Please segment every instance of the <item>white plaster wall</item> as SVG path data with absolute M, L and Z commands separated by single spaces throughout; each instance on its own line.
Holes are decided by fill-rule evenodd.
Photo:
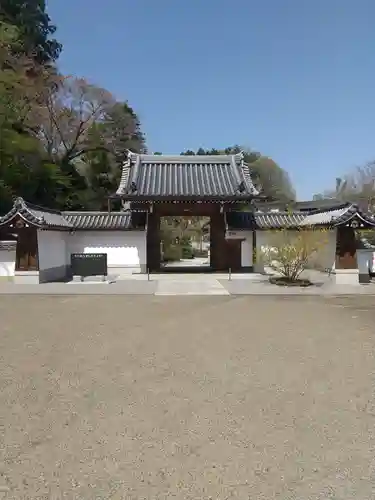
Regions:
M 254 268 L 254 272 L 265 272 L 264 266 L 264 262 L 262 260 L 262 252 L 270 246 L 272 231 L 261 231 L 257 230 L 256 233 L 256 248 L 255 252 L 256 258 L 256 262 Z
M 241 244 L 241 263 L 242 267 L 246 267 L 254 265 L 253 264 L 253 232 L 251 231 L 241 231 L 241 236 L 246 239 L 243 240 Z
M 324 242 L 317 252 L 311 257 L 308 267 L 320 270 L 334 270 L 335 266 L 336 240 L 336 229 L 324 231 L 323 237 Z M 264 272 L 264 264 L 261 258 L 263 252 L 266 248 L 270 248 L 272 244 L 275 245 L 275 232 L 278 230 L 271 231 L 256 231 L 256 255 L 258 256 L 255 268 L 255 272 Z
M 10 276 L 14 276 L 15 270 L 15 266 L 16 252 L 13 250 L 9 251 L 5 250 L 0 250 L 0 276 L 4 277 L 5 276 L 9 277 Z
M 64 231 L 47 231 L 37 230 L 38 248 L 39 270 L 45 270 L 64 266 L 68 264 L 67 257 L 67 240 L 69 236 L 69 233 Z
M 70 253 L 107 253 L 107 257 L 108 267 L 128 269 L 137 272 L 141 270 L 141 265 L 146 265 L 146 231 L 78 231 L 68 236 L 68 256 L 70 262 Z
M 311 267 L 314 267 L 315 269 L 327 271 L 327 270 L 331 271 L 335 269 L 336 245 L 337 232 L 336 228 L 331 230 L 328 230 L 323 233 L 324 243 L 313 258 L 311 260 Z
M 358 269 L 360 274 L 366 274 L 369 272 L 373 272 L 373 268 L 374 252 L 370 249 L 358 249 L 357 252 L 357 257 Z

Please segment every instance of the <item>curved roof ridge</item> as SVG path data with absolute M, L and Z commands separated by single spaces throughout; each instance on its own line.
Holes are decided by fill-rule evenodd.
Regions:
M 243 153 L 216 155 L 153 155 L 128 151 L 127 160 L 123 163 L 120 183 L 116 195 L 128 200 L 145 200 L 166 199 L 208 199 L 236 200 L 241 201 L 250 200 L 259 194 L 253 183 L 249 167 L 243 161 L 244 157 Z

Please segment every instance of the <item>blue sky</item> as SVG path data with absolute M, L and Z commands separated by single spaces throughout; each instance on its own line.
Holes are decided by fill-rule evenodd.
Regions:
M 139 115 L 150 151 L 161 151 L 166 154 L 178 153 L 186 149 L 225 147 L 236 143 L 250 147 L 272 158 L 289 172 L 300 199 L 310 198 L 315 193 L 334 186 L 336 177 L 375 158 L 375 137 L 373 124 L 375 115 L 375 30 L 375 0 L 64 0 L 48 0 L 48 12 L 58 28 L 57 37 L 65 46 L 58 64 L 63 72 L 85 77 L 110 91 L 120 100 L 127 100 Z

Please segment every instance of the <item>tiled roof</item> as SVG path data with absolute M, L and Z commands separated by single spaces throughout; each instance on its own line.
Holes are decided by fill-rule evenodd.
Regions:
M 41 228 L 50 229 L 56 228 L 61 229 L 70 229 L 70 224 L 59 211 L 50 210 L 28 204 L 21 198 L 17 198 L 14 203 L 13 208 L 5 215 L 0 218 L 0 226 L 7 224 L 11 224 L 11 221 L 18 216 L 19 216 L 28 224 Z
M 355 221 L 359 228 L 367 226 L 375 226 L 375 218 L 373 214 L 362 211 L 356 204 L 348 204 L 347 206 L 336 209 L 324 211 L 307 215 L 304 222 L 305 225 L 329 225 L 336 226 L 349 224 Z
M 259 194 L 252 182 L 249 167 L 244 163 L 242 154 L 209 156 L 172 156 L 136 154 L 129 152 L 128 160 L 124 163 L 119 187 L 116 194 L 127 199 L 174 199 L 188 198 L 193 199 L 211 198 L 224 200 L 228 198 L 243 200 L 250 199 Z
M 131 212 L 85 212 L 67 211 L 63 212 L 50 210 L 28 204 L 21 198 L 17 198 L 13 207 L 7 214 L 0 218 L 0 226 L 11 224 L 12 220 L 18 216 L 25 220 L 26 223 L 39 228 L 44 229 L 79 230 L 128 230 L 135 229 L 132 222 L 135 217 Z M 145 223 L 138 214 L 137 219 L 140 223 L 136 227 L 144 227 Z
M 305 216 L 300 213 L 278 212 L 270 212 L 266 213 L 257 212 L 255 215 L 256 224 L 257 228 L 262 229 L 267 229 L 290 228 L 299 227 Z
M 331 224 L 334 225 L 343 221 L 344 221 L 343 217 L 345 217 L 349 214 L 352 215 L 356 213 L 357 209 L 352 205 L 347 205 L 337 209 L 322 211 L 314 213 L 307 214 L 301 224 L 302 225 L 327 225 Z
M 375 245 L 369 242 L 367 238 L 361 237 L 357 242 L 357 248 L 359 249 L 363 249 L 375 251 Z
M 314 212 L 335 209 L 346 207 L 350 204 L 341 200 L 333 199 L 312 200 L 306 201 L 282 201 L 278 200 L 272 201 L 264 201 L 257 199 L 253 203 L 256 209 L 263 212 L 267 212 L 274 209 L 278 209 L 286 212 L 290 210 L 293 212 Z
M 347 204 L 346 206 L 336 209 L 310 213 L 302 212 L 286 212 L 274 211 L 262 212 L 258 211 L 253 213 L 249 212 L 230 212 L 226 214 L 228 228 L 233 230 L 238 229 L 270 229 L 295 228 L 313 226 L 320 226 L 331 227 L 348 224 L 355 220 L 358 222 L 358 227 L 375 226 L 375 217 L 371 214 L 363 212 L 355 205 Z
M 16 249 L 17 244 L 17 240 L 2 240 L 4 241 L 0 241 L 0 250 L 3 251 L 15 251 Z
M 233 230 L 233 231 L 241 229 L 246 229 L 251 230 L 256 229 L 256 223 L 254 213 L 250 212 L 239 212 L 231 211 L 226 213 L 225 212 L 226 222 L 227 226 L 229 230 Z
M 123 229 L 121 230 L 133 229 L 132 222 L 132 217 L 131 213 L 123 212 L 63 212 L 64 217 L 74 229 L 96 230 L 100 229 L 113 230 Z

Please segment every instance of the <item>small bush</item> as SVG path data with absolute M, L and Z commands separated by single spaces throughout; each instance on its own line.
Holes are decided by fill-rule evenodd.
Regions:
M 163 261 L 166 262 L 178 261 L 181 260 L 182 256 L 182 248 L 178 245 L 170 245 L 165 249 L 163 257 Z
M 191 246 L 183 246 L 181 249 L 182 258 L 185 259 L 192 259 L 194 256 L 193 250 Z
M 325 246 L 327 242 L 326 230 L 312 227 L 304 227 L 296 230 L 283 229 L 273 232 L 269 246 L 262 248 L 260 257 L 262 261 L 289 281 L 297 281 L 301 273 L 308 268 L 309 263 L 317 252 Z
M 203 258 L 204 257 L 208 257 L 208 252 L 207 250 L 193 249 L 193 256 L 199 258 L 199 257 Z

